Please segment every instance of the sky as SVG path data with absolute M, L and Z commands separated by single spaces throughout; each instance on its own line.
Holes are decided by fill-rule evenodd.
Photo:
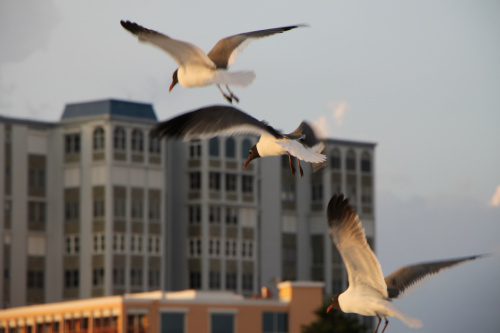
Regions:
M 500 2 L 494 0 L 350 1 L 237 1 L 95 1 L 73 2 L 58 0 L 20 1 L 0 0 L 0 114 L 4 116 L 57 122 L 66 104 L 112 98 L 152 103 L 160 120 L 207 105 L 227 104 L 215 86 L 188 89 L 178 86 L 168 93 L 172 73 L 178 66 L 165 52 L 142 43 L 120 26 L 120 19 L 130 20 L 178 39 L 192 42 L 207 52 L 221 38 L 237 33 L 302 23 L 310 26 L 252 42 L 236 59 L 231 70 L 254 70 L 257 76 L 253 84 L 245 88 L 232 87 L 233 92 L 241 99 L 237 107 L 285 132 L 293 131 L 303 119 L 310 121 L 327 137 L 376 143 L 376 251 L 386 275 L 402 265 L 424 261 L 486 253 L 494 255 L 447 270 L 430 280 L 415 293 L 395 303 L 407 313 L 423 320 L 425 332 L 472 332 L 481 326 L 481 332 L 497 332 L 500 325 L 500 111 Z M 392 319 L 388 332 L 414 332 L 398 320 Z

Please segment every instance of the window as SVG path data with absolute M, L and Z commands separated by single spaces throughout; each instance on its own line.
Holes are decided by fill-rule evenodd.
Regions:
M 262 317 L 262 333 L 288 333 L 288 313 L 284 312 L 263 312 Z
M 245 193 L 249 193 L 253 192 L 253 176 L 245 175 L 243 175 L 242 178 L 242 192 Z
M 323 199 L 323 184 L 321 183 L 312 183 L 311 188 L 312 201 L 315 202 L 321 202 Z
M 190 271 L 189 288 L 192 289 L 197 289 L 201 288 L 201 272 L 195 271 Z
M 160 333 L 185 333 L 185 322 L 184 313 L 161 313 L 161 324 Z
M 151 287 L 155 288 L 159 288 L 160 284 L 160 271 L 156 269 L 150 269 L 148 272 L 148 285 L 150 288 L 151 290 Z
M 138 153 L 142 153 L 144 149 L 143 148 L 143 134 L 141 130 L 139 129 L 134 129 L 132 132 L 132 137 L 131 148 L 133 152 Z
M 28 186 L 29 190 L 45 190 L 46 184 L 45 158 L 44 156 L 30 155 L 29 158 L 29 164 L 30 164 L 28 172 Z
M 235 140 L 232 138 L 228 138 L 226 141 L 226 157 L 230 158 L 234 158 L 236 156 L 235 149 L 236 149 L 235 144 Z
M 92 282 L 93 286 L 101 286 L 104 282 L 104 268 L 94 268 L 93 271 L 93 278 Z
M 32 270 L 28 270 L 27 273 L 27 288 L 30 289 L 44 289 L 44 272 L 42 271 Z
M 131 268 L 130 272 L 131 286 L 136 286 L 141 287 L 142 285 L 142 269 L 136 268 Z
M 236 240 L 232 239 L 234 240 L 226 240 L 225 247 L 225 251 L 226 257 L 236 257 L 237 248 L 237 244 Z
M 72 236 L 66 236 L 65 241 L 65 254 L 70 255 L 78 254 L 79 252 L 79 236 L 75 235 L 70 235 Z
M 199 190 L 201 187 L 201 172 L 197 171 L 199 172 L 190 172 L 189 175 L 189 186 L 190 190 Z
M 211 238 L 209 241 L 209 254 L 212 256 L 216 256 L 220 255 L 220 240 L 216 238 Z
M 28 216 L 29 222 L 34 223 L 45 223 L 46 219 L 46 204 L 43 202 L 35 202 L 32 201 L 28 202 Z
M 295 202 L 295 182 L 282 182 L 282 190 L 281 197 L 282 201 L 287 202 Z
M 237 288 L 237 274 L 234 272 L 228 272 L 230 273 L 226 273 L 226 282 L 225 280 L 226 285 L 225 286 L 227 290 L 236 290 Z
M 212 313 L 211 316 L 211 328 L 210 333 L 233 333 L 234 331 L 234 315 L 232 314 L 228 314 Z
M 312 237 L 311 235 L 312 255 L 312 261 L 313 265 L 322 265 L 324 262 L 324 245 L 323 236 L 321 235 L 313 235 Z
M 218 272 L 210 271 L 209 278 L 209 288 L 212 289 L 220 289 L 220 272 Z
M 216 137 L 209 140 L 209 155 L 212 156 L 216 157 L 219 156 L 219 138 Z
M 356 159 L 354 151 L 351 150 L 347 152 L 346 157 L 346 170 L 355 171 L 356 169 Z
M 105 147 L 105 133 L 103 128 L 102 127 L 98 127 L 94 130 L 93 137 L 93 149 L 96 150 L 103 150 Z
M 210 172 L 209 175 L 209 188 L 212 190 L 218 191 L 220 190 L 220 186 L 221 174 L 218 172 Z
M 330 163 L 332 169 L 341 169 L 341 155 L 339 150 L 338 149 L 334 149 L 331 154 L 330 161 L 331 161 L 331 165 Z
M 242 276 L 242 289 L 248 291 L 252 291 L 253 289 L 253 273 L 243 273 Z
M 236 225 L 238 222 L 238 212 L 237 208 L 233 207 L 226 207 L 226 216 L 225 218 L 226 224 L 230 225 L 231 224 Z
M 105 214 L 105 210 L 104 199 L 95 199 L 93 203 L 93 217 L 95 218 L 99 218 L 104 217 Z
M 94 253 L 101 253 L 105 251 L 105 235 L 102 233 L 94 233 L 93 236 L 93 247 Z
M 150 136 L 149 141 L 149 151 L 152 155 L 153 154 L 159 155 L 161 152 L 161 142 L 159 138 Z
M 189 253 L 191 257 L 196 257 L 200 255 L 201 253 L 201 240 L 197 238 L 191 238 L 189 241 Z
M 124 198 L 119 198 L 115 197 L 113 202 L 114 208 L 114 217 L 117 218 L 125 218 L 126 216 L 126 199 Z
M 135 198 L 137 199 L 132 199 L 131 206 L 131 217 L 134 219 L 142 219 L 143 217 L 143 200 L 141 199 L 139 199 Z
M 220 223 L 221 208 L 218 206 L 210 206 L 209 209 L 209 222 L 212 223 Z
M 113 268 L 113 285 L 118 286 L 124 286 L 125 284 L 125 270 L 122 268 Z
M 113 251 L 116 252 L 124 252 L 125 248 L 125 234 L 123 233 L 117 233 L 113 234 Z
M 199 158 L 201 155 L 201 144 L 200 140 L 193 140 L 190 142 L 189 149 L 189 157 L 192 158 Z
M 80 136 L 79 132 L 74 134 L 66 134 L 65 137 L 65 154 L 69 155 L 70 154 L 79 154 L 80 150 Z
M 78 221 L 79 219 L 79 201 L 73 201 L 67 200 L 65 203 L 65 220 L 66 222 L 71 221 Z
M 188 220 L 190 224 L 197 224 L 201 222 L 201 206 L 197 205 L 190 205 L 188 209 L 189 217 L 188 215 Z
M 368 173 L 371 172 L 371 158 L 369 153 L 368 152 L 364 152 L 362 155 L 361 160 L 361 171 L 364 172 Z
M 244 139 L 242 142 L 242 148 L 241 157 L 244 159 L 248 158 L 248 155 L 250 150 L 252 146 L 252 144 L 250 140 L 248 139 Z
M 119 150 L 124 151 L 126 148 L 126 133 L 123 127 L 116 127 L 114 131 L 114 139 L 113 141 L 115 150 Z
M 79 286 L 79 272 L 78 268 L 73 270 L 65 270 L 64 275 L 64 284 L 65 288 L 78 288 Z
M 226 179 L 226 191 L 230 192 L 234 192 L 236 191 L 237 181 L 237 176 L 234 174 L 227 174 L 225 175 Z

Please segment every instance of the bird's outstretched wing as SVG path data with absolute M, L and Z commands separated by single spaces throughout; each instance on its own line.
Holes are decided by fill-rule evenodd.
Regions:
M 348 199 L 344 199 L 343 195 L 334 195 L 330 201 L 327 209 L 330 237 L 337 248 L 343 260 L 347 270 L 350 289 L 362 288 L 365 290 L 371 290 L 383 297 L 387 297 L 387 289 L 380 264 L 374 253 L 370 248 L 367 242 L 364 229 L 355 210 L 349 203 Z
M 406 296 L 419 287 L 431 276 L 439 273 L 442 269 L 449 268 L 464 262 L 484 256 L 485 255 L 475 255 L 473 256 L 437 261 L 420 263 L 403 267 L 398 269 L 385 278 L 390 298 L 399 298 Z
M 252 40 L 269 36 L 307 25 L 293 25 L 283 27 L 247 32 L 227 37 L 220 40 L 212 49 L 208 54 L 208 57 L 216 64 L 217 68 L 228 68 L 233 64 L 237 56 Z
M 188 140 L 198 138 L 208 138 L 216 136 L 229 136 L 241 134 L 266 135 L 271 135 L 276 138 L 283 138 L 282 134 L 267 124 L 256 119 L 246 113 L 231 106 L 216 105 L 201 108 L 197 110 L 185 113 L 166 121 L 160 123 L 152 130 L 151 135 L 161 138 L 166 137 Z
M 215 68 L 215 64 L 210 59 L 200 48 L 190 43 L 174 39 L 168 36 L 153 30 L 148 29 L 133 22 L 120 20 L 120 22 L 123 28 L 136 35 L 140 41 L 149 43 L 162 49 L 168 53 L 176 61 L 179 66 L 189 64 L 202 64 L 206 66 Z

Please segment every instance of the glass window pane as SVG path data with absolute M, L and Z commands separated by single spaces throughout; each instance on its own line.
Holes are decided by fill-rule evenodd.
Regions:
M 233 333 L 234 331 L 234 316 L 231 314 L 212 314 L 211 317 L 211 333 Z
M 161 333 L 184 333 L 184 314 L 182 313 L 162 313 L 161 316 Z

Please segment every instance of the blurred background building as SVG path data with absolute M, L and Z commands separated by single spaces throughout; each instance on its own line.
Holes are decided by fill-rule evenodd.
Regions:
M 160 141 L 149 136 L 149 131 L 158 121 L 152 105 L 118 100 L 104 100 L 67 105 L 59 122 L 43 122 L 1 117 L 0 122 L 0 200 L 4 205 L 4 213 L 0 215 L 0 236 L 4 243 L 0 250 L 0 266 L 4 273 L 0 275 L 0 297 L 2 308 L 156 290 L 178 291 L 187 289 L 232 291 L 247 296 L 259 293 L 262 285 L 276 291 L 278 281 L 312 280 L 325 282 L 325 293 L 340 292 L 347 286 L 346 274 L 339 255 L 328 237 L 325 209 L 332 193 L 345 193 L 356 207 L 363 221 L 370 245 L 374 246 L 375 215 L 374 180 L 375 143 L 327 139 L 324 152 L 328 157 L 326 167 L 313 173 L 308 163 L 303 163 L 304 177 L 291 175 L 287 157 L 274 157 L 255 160 L 244 170 L 242 165 L 257 138 L 252 136 L 223 137 L 189 141 Z

